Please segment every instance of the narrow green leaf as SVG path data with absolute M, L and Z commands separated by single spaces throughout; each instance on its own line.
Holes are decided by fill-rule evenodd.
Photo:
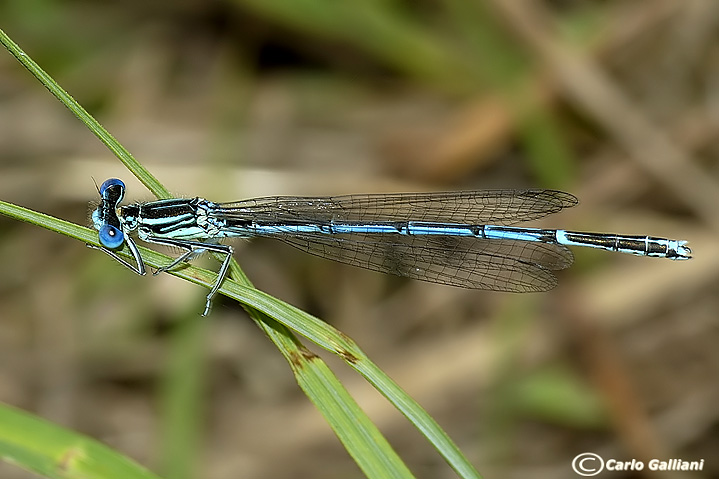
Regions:
M 413 476 L 381 434 L 325 364 L 316 356 L 308 352 L 287 328 L 297 332 L 324 348 L 340 356 L 374 385 L 422 432 L 462 477 L 481 477 L 432 418 L 373 363 L 367 357 L 352 340 L 317 318 L 254 288 L 233 259 L 230 279 L 225 280 L 220 292 L 240 302 L 252 318 L 267 334 L 288 361 L 300 386 L 324 416 L 350 454 L 368 477 L 376 478 Z M 169 197 L 167 190 L 140 164 L 92 117 L 48 75 L 0 30 L 0 42 L 45 86 L 105 143 L 128 168 L 136 176 L 159 198 Z M 58 232 L 95 246 L 99 246 L 97 232 L 32 210 L 0 201 L 0 213 Z M 217 278 L 216 273 L 190 266 L 170 272 L 175 276 L 209 287 Z M 6 448 L 20 464 L 33 470 L 41 464 L 34 451 L 14 448 L 12 443 Z M 145 248 L 139 248 L 146 265 L 157 268 L 172 261 L 169 257 Z M 44 467 L 51 468 L 54 463 L 50 457 Z M 126 246 L 121 255 L 129 256 Z
M 0 43 L 42 84 L 64 105 L 98 137 L 143 184 L 158 198 L 166 198 L 170 197 L 168 190 L 146 169 L 93 117 L 49 75 L 0 29 Z
M 288 348 L 294 341 L 281 341 L 269 332 L 267 316 L 343 359 L 371 383 L 421 431 L 460 476 L 466 478 L 476 478 L 481 477 L 471 464 L 433 418 L 379 368 L 367 356 L 350 338 L 321 320 L 297 308 L 254 288 L 241 285 L 230 278 L 223 282 L 220 292 L 248 307 L 251 316 L 268 334 L 274 342 L 283 346 L 279 348 L 294 370 L 294 360 L 304 354 L 298 347 Z M 59 232 L 94 245 L 99 245 L 96 232 L 86 228 L 0 201 L 0 213 Z M 216 279 L 216 273 L 192 266 L 169 272 L 168 273 L 208 288 Z M 140 246 L 142 257 L 148 265 L 157 268 L 172 261 L 170 257 Z M 336 411 L 322 411 L 335 431 L 345 426 L 341 423 L 334 423 L 329 419 L 335 417 Z M 320 404 L 325 396 L 309 396 L 315 404 Z M 346 392 L 338 382 L 336 387 Z M 298 382 L 304 388 L 302 380 L 298 377 Z M 123 254 L 129 258 L 129 254 L 125 249 Z M 356 451 L 349 451 L 355 457 Z M 349 415 L 361 414 L 356 411 Z M 320 383 L 325 381 L 315 378 Z M 367 432 L 368 438 L 373 436 Z
M 73 479 L 159 479 L 156 475 L 106 446 L 92 439 L 66 429 L 3 403 L 0 407 L 0 456 L 6 461 L 47 477 L 54 478 Z

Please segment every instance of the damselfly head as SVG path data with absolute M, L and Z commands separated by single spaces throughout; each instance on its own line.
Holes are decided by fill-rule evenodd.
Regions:
M 125 240 L 124 234 L 122 230 L 121 222 L 117 214 L 117 207 L 124 197 L 125 185 L 121 180 L 115 178 L 111 178 L 102 183 L 98 191 L 101 197 L 100 202 L 92 213 L 92 218 L 93 226 L 98 230 L 100 243 L 105 247 L 111 249 L 116 249 L 122 246 Z

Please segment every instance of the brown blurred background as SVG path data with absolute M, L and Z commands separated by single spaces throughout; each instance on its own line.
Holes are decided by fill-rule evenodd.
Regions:
M 579 196 L 581 205 L 540 223 L 548 227 L 662 236 L 689 240 L 696 259 L 684 263 L 575 249 L 575 267 L 560 274 L 560 287 L 547 294 L 523 295 L 470 291 L 388 277 L 311 257 L 270 241 L 236 242 L 236 257 L 256 286 L 322 318 L 355 339 L 368 354 L 433 415 L 486 477 L 571 478 L 571 458 L 585 450 L 616 458 L 706 459 L 705 470 L 690 477 L 719 477 L 719 298 L 717 294 L 719 214 L 719 3 L 709 0 L 634 2 L 610 1 L 329 0 L 129 1 L 6 0 L 0 4 L 0 26 L 176 194 L 226 201 L 264 195 L 541 187 L 564 189 Z M 199 319 L 207 291 L 167 275 L 142 278 L 66 237 L 0 216 L 0 399 L 105 442 L 164 476 L 174 478 L 350 478 L 363 476 L 297 385 L 282 358 L 235 303 L 219 298 L 209 319 Z M 93 182 L 120 176 L 128 185 L 128 200 L 152 199 L 99 142 L 7 53 L 0 51 L 0 198 L 86 225 L 88 202 L 98 199 Z M 419 478 L 449 478 L 455 475 L 410 424 L 342 361 L 320 352 Z M 3 463 L 1 477 L 35 477 Z

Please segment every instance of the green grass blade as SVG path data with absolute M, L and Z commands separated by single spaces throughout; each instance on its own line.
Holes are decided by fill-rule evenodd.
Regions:
M 297 308 L 254 288 L 244 286 L 228 278 L 219 291 L 250 308 L 251 315 L 276 343 L 280 342 L 280 349 L 294 370 L 305 373 L 311 369 L 297 368 L 297 360 L 305 357 L 305 352 L 296 341 L 275 336 L 268 320 L 259 314 L 267 316 L 325 349 L 341 357 L 371 383 L 421 431 L 460 476 L 466 478 L 476 478 L 481 477 L 453 442 L 430 415 L 368 358 L 364 352 L 350 338 L 321 320 Z M 91 244 L 98 244 L 97 234 L 93 230 L 0 201 L 0 213 L 56 231 Z M 335 409 L 322 410 L 321 404 L 333 395 L 347 393 L 337 381 L 328 391 L 335 392 L 316 394 L 310 397 L 326 417 L 342 441 L 348 440 L 351 446 L 356 434 L 365 435 L 368 439 L 374 436 L 368 432 L 351 433 L 352 439 L 343 439 L 341 431 L 347 424 L 342 421 L 334 422 L 330 419 L 339 417 Z M 216 281 L 216 273 L 192 266 L 168 272 L 173 275 L 207 287 Z M 314 360 L 307 359 L 308 363 L 313 364 L 315 376 L 309 386 L 304 383 L 310 379 L 296 377 L 303 390 L 315 392 L 318 384 L 327 384 L 329 371 L 314 365 Z M 172 258 L 140 246 L 141 255 L 147 264 L 156 268 L 169 263 Z M 351 417 L 356 413 L 364 417 L 364 413 L 354 411 L 345 415 Z M 354 404 L 352 398 L 347 395 L 346 400 Z M 355 451 L 350 451 L 354 458 Z
M 66 429 L 3 403 L 0 407 L 0 456 L 6 461 L 49 478 L 78 479 L 159 479 L 156 475 L 106 446 L 92 439 Z
M 317 318 L 254 288 L 233 259 L 232 266 L 232 280 L 226 279 L 220 292 L 240 302 L 251 316 L 277 346 L 289 363 L 300 386 L 318 408 L 364 473 L 370 478 L 401 477 L 413 477 L 409 471 L 377 429 L 325 364 L 316 356 L 308 352 L 287 328 L 295 331 L 331 352 L 340 356 L 374 385 L 425 435 L 461 477 L 475 478 L 480 476 L 446 434 L 424 410 L 376 366 L 367 357 L 352 340 Z M 44 85 L 106 144 L 130 170 L 159 198 L 169 197 L 167 190 L 140 164 L 93 118 L 48 75 L 0 30 L 0 42 Z M 0 213 L 75 238 L 88 244 L 99 245 L 96 231 L 21 207 L 0 201 Z M 175 276 L 209 287 L 218 276 L 206 270 L 189 266 L 170 272 Z M 169 257 L 145 248 L 139 248 L 146 264 L 156 268 L 171 262 Z M 16 457 L 31 466 L 33 457 L 20 451 Z M 129 257 L 126 247 L 123 254 Z
M 49 75 L 0 29 L 0 43 L 41 83 L 64 105 L 98 137 L 143 184 L 158 198 L 167 198 L 171 196 L 166 188 L 146 169 L 93 117 Z

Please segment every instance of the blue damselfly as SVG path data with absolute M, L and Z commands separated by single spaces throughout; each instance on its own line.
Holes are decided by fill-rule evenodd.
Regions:
M 212 300 L 227 275 L 233 250 L 230 245 L 220 244 L 221 238 L 271 237 L 311 254 L 367 269 L 430 282 L 475 289 L 516 292 L 546 291 L 554 287 L 557 281 L 553 272 L 570 266 L 574 258 L 567 246 L 584 246 L 637 255 L 682 260 L 690 259 L 691 250 L 684 241 L 656 237 L 577 232 L 558 229 L 544 229 L 512 226 L 520 222 L 538 219 L 577 204 L 578 199 L 569 193 L 553 190 L 494 190 L 430 193 L 373 194 L 324 197 L 275 196 L 225 203 L 215 203 L 202 198 L 170 199 L 120 206 L 125 194 L 125 185 L 120 179 L 109 179 L 99 187 L 100 202 L 91 215 L 94 226 L 99 232 L 100 249 L 139 275 L 146 274 L 145 265 L 131 234 L 146 242 L 179 247 L 186 252 L 154 274 L 170 270 L 204 252 L 217 252 L 225 255 L 216 280 L 208 295 L 203 316 L 208 314 Z M 116 253 L 126 244 L 135 263 L 128 262 Z

